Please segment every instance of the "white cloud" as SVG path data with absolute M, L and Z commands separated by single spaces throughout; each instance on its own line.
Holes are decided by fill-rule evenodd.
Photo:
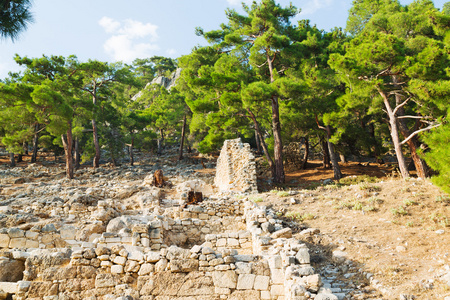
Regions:
M 309 15 L 314 13 L 324 7 L 332 5 L 332 2 L 333 4 L 334 0 L 310 0 L 300 6 L 302 10 L 301 11 L 300 16 Z
M 99 23 L 100 26 L 104 28 L 104 30 L 108 33 L 113 33 L 120 27 L 121 23 L 105 16 L 100 19 L 98 23 Z
M 108 33 L 113 35 L 105 42 L 103 46 L 106 53 L 118 61 L 130 62 L 137 58 L 151 57 L 159 48 L 159 47 L 156 43 L 158 36 L 157 32 L 158 26 L 148 23 L 144 23 L 130 19 L 120 22 L 107 17 L 104 17 L 99 20 L 99 25 Z

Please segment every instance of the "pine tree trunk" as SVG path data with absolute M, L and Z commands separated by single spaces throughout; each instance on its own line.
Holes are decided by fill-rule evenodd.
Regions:
M 272 97 L 272 125 L 274 141 L 274 168 L 275 170 L 274 183 L 281 183 L 281 184 L 285 182 L 285 177 L 282 152 L 283 148 L 281 134 L 281 127 L 279 117 L 279 110 L 278 97 Z
M 256 129 L 255 130 L 255 138 L 257 150 L 257 154 L 260 155 L 262 154 L 262 151 L 260 139 L 258 133 Z
M 389 120 L 391 137 L 393 142 L 396 155 L 399 167 L 400 172 L 403 178 L 410 178 L 404 155 L 402 151 L 401 146 L 397 124 L 397 118 L 395 114 L 393 109 L 392 109 L 387 96 L 383 91 L 379 90 L 380 95 L 382 96 L 383 100 Z
M 279 118 L 279 100 L 277 96 L 272 96 L 271 100 L 272 112 L 272 129 L 274 140 L 274 173 L 275 175 L 273 179 L 274 183 L 285 183 L 285 177 L 283 161 L 283 152 L 282 154 L 283 147 L 281 135 L 281 124 Z M 269 70 L 270 78 L 270 82 L 274 82 L 275 79 L 274 74 L 273 62 L 275 58 L 271 58 L 269 54 L 270 53 L 269 49 L 266 49 L 266 57 Z
M 309 153 L 309 139 L 306 137 L 304 137 L 304 140 L 305 150 L 301 167 L 303 170 L 307 168 L 307 165 Z
M 61 137 L 64 148 L 65 154 L 66 170 L 66 174 L 67 178 L 72 179 L 74 178 L 74 168 L 72 152 L 73 139 L 72 134 L 72 125 L 70 121 L 69 124 L 69 128 L 67 131 L 66 135 L 62 135 Z
M 265 142 L 258 122 L 256 118 L 256 117 L 251 110 L 247 108 L 247 112 L 248 112 L 250 117 L 254 123 L 255 129 L 256 132 L 259 139 L 264 152 L 265 156 L 270 168 L 273 180 L 274 180 L 276 175 L 275 173 L 274 162 L 271 157 L 266 143 Z
M 80 138 L 76 137 L 74 142 L 75 146 L 74 147 L 75 163 L 74 167 L 76 171 L 77 170 L 80 168 L 80 160 L 81 162 L 80 154 L 79 143 L 79 139 Z
M 39 137 L 39 124 L 36 124 L 35 127 L 35 131 L 33 139 L 33 151 L 31 159 L 31 163 L 35 163 L 37 160 L 38 145 Z
M 23 155 L 22 154 L 18 154 L 17 161 L 17 163 L 23 162 Z
M 100 157 L 101 157 L 99 141 L 98 137 L 98 133 L 95 119 L 92 119 L 93 137 L 94 146 L 95 150 L 95 154 L 93 162 L 93 166 L 94 168 L 98 168 L 99 166 Z
M 28 155 L 29 154 L 28 149 L 28 142 L 23 142 L 23 147 L 24 155 Z
M 179 158 L 177 159 L 182 160 L 183 158 L 183 151 L 185 135 L 186 130 L 186 126 L 187 120 L 186 115 L 184 115 L 182 128 L 181 137 L 179 152 Z
M 419 142 L 417 136 L 415 136 L 406 142 L 408 146 L 410 151 L 412 160 L 413 160 L 417 173 L 417 177 L 425 178 L 429 177 L 429 169 L 426 163 L 417 153 L 417 149 L 419 146 Z M 397 119 L 398 123 L 398 128 L 405 139 L 412 133 L 409 129 L 406 123 L 406 119 Z M 395 95 L 396 105 L 400 105 L 403 101 L 403 97 L 398 93 Z M 405 112 L 402 106 L 397 112 L 397 116 L 404 116 Z M 397 76 L 392 76 L 393 83 L 396 84 L 399 82 Z
M 164 132 L 161 128 L 160 131 L 160 138 L 158 139 L 157 150 L 157 154 L 158 156 L 162 155 L 162 151 L 164 140 Z
M 10 152 L 9 157 L 10 155 L 10 167 L 15 167 L 16 165 L 14 157 L 14 153 Z
M 341 162 L 345 164 L 347 163 L 347 160 L 345 155 L 341 153 L 339 154 L 340 160 Z
M 331 141 L 330 143 L 331 135 L 331 128 L 328 124 L 328 126 L 326 126 L 327 138 L 328 148 L 330 156 L 330 160 L 333 168 L 334 175 L 334 179 L 337 180 L 341 179 L 342 178 L 342 174 L 338 162 L 336 153 L 334 149 L 334 145 Z
M 131 133 L 131 143 L 129 147 L 130 164 L 132 167 L 134 164 L 134 137 Z
M 329 152 L 328 147 L 327 141 L 324 139 L 322 139 L 321 142 L 322 151 L 323 159 L 323 168 L 325 168 L 327 169 L 331 167 L 330 160 Z

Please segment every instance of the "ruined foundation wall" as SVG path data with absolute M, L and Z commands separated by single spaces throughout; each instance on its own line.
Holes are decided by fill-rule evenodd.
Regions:
M 215 184 L 221 192 L 227 192 L 231 191 L 236 192 L 251 192 L 249 193 L 257 192 L 257 184 L 256 171 L 255 158 L 250 149 L 250 145 L 242 143 L 241 139 L 236 139 L 234 140 L 226 140 L 220 154 L 217 162 Z
M 9 257 L 4 255 L 3 260 L 11 259 L 25 262 L 24 279 L 17 282 L 0 283 L 0 290 L 14 295 L 14 299 L 89 299 L 93 300 L 112 299 L 119 297 L 133 297 L 128 299 L 158 300 L 173 299 L 258 299 L 277 300 L 312 299 L 321 293 L 321 299 L 335 299 L 332 295 L 318 291 L 321 285 L 320 276 L 316 274 L 310 263 L 309 254 L 306 245 L 293 238 L 291 229 L 284 227 L 273 211 L 244 199 L 235 201 L 234 210 L 227 212 L 230 206 L 212 201 L 205 205 L 210 213 L 204 214 L 198 206 L 180 208 L 179 216 L 201 216 L 204 220 L 191 218 L 173 219 L 157 216 L 145 224 L 135 224 L 130 233 L 122 232 L 115 235 L 107 232 L 90 242 L 84 242 L 79 246 L 62 249 L 9 249 Z M 215 222 L 229 222 L 232 213 L 238 214 L 239 221 L 226 225 L 235 228 L 236 232 L 222 233 L 204 233 L 204 239 L 189 248 L 181 248 L 174 245 L 168 247 L 162 243 L 165 235 L 171 234 L 169 230 L 176 231 L 195 230 L 192 225 L 205 223 L 197 228 L 206 228 Z M 236 224 L 241 224 L 244 228 L 238 231 Z

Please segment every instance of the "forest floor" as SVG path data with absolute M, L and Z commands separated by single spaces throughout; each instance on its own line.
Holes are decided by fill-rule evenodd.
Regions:
M 338 266 L 342 271 L 338 276 L 351 281 L 356 293 L 348 299 L 443 299 L 450 296 L 450 198 L 427 180 L 412 178 L 408 180 L 400 179 L 393 170 L 393 166 L 351 162 L 340 166 L 345 177 L 339 182 L 332 181 L 333 174 L 331 169 L 324 169 L 318 161 L 310 161 L 306 170 L 290 171 L 286 173 L 286 185 L 276 188 L 263 184 L 263 191 L 248 198 L 254 202 L 271 207 L 292 226 L 297 237 L 305 241 L 311 249 L 311 258 L 317 268 L 331 264 Z M 53 157 L 40 157 L 40 163 L 51 163 Z M 306 236 L 301 232 L 308 228 L 319 229 Z M 201 169 L 197 171 L 214 175 L 215 169 Z M 10 163 L 7 157 L 1 157 L 0 164 Z M 30 157 L 25 157 L 25 161 L 17 165 L 25 166 Z M 62 158 L 58 161 L 63 170 Z M 357 274 L 350 273 L 356 268 Z M 346 265 L 352 266 L 349 271 Z

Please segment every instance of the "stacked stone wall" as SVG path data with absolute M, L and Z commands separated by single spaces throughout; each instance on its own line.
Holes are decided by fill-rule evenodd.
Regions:
M 261 299 L 268 300 L 337 299 L 332 295 L 320 290 L 321 280 L 310 264 L 309 253 L 306 245 L 293 238 L 291 228 L 285 228 L 274 212 L 264 207 L 244 199 L 232 201 L 207 201 L 200 206 L 189 206 L 172 211 L 172 214 L 188 218 L 172 218 L 168 215 L 139 217 L 132 220 L 145 220 L 117 233 L 105 232 L 93 235 L 89 241 L 65 240 L 61 237 L 74 238 L 80 234 L 65 227 L 56 230 L 51 223 L 40 229 L 37 240 L 40 248 L 52 248 L 42 242 L 42 236 L 58 236 L 66 244 L 72 243 L 71 248 L 57 249 L 27 249 L 23 247 L 9 248 L 13 239 L 26 237 L 30 231 L 22 231 L 17 228 L 11 228 L 5 233 L 10 239 L 8 246 L 3 249 L 3 261 L 22 261 L 25 267 L 23 279 L 16 282 L 0 282 L 0 289 L 5 295 L 14 294 L 14 299 L 93 299 L 145 299 L 154 300 L 173 299 L 177 300 L 226 299 Z M 168 238 L 180 234 L 189 237 L 178 246 L 170 244 Z M 111 220 L 108 226 L 122 222 L 132 222 L 124 217 Z M 181 242 L 175 239 L 171 242 Z
M 234 140 L 226 140 L 220 154 L 217 162 L 216 171 L 215 184 L 221 192 L 249 192 L 251 193 L 257 192 L 257 183 L 255 158 L 250 149 L 250 145 L 242 143 L 241 139 L 236 139 Z

